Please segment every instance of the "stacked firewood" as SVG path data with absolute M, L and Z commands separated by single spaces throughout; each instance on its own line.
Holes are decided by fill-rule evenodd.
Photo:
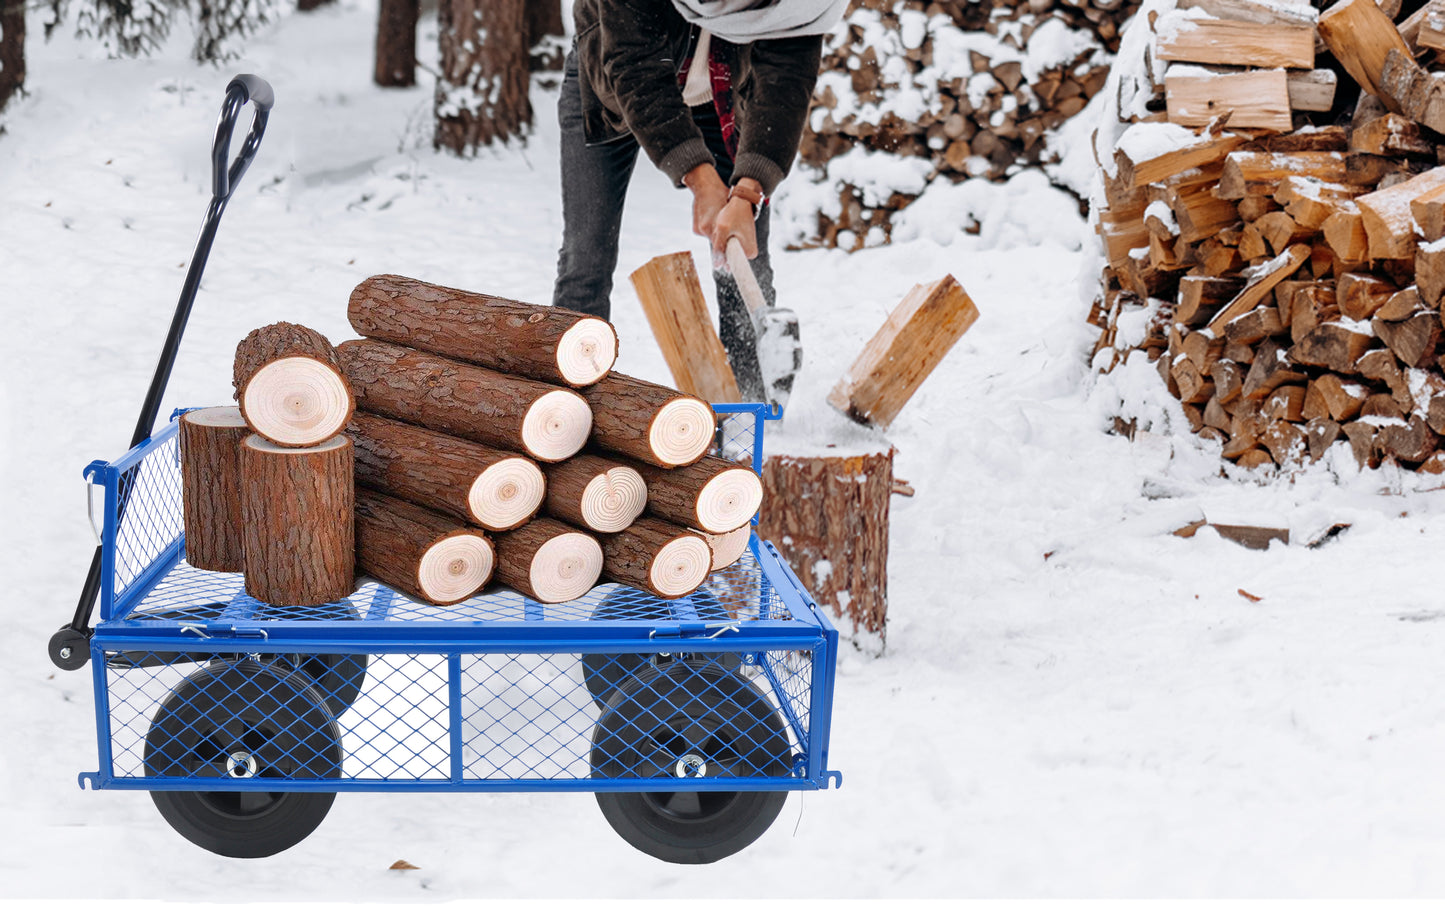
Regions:
M 1083 109 L 1103 85 L 1120 26 L 1138 8 L 1138 0 L 1039 0 L 1018 4 L 983 0 L 854 0 L 844 25 L 829 37 L 810 121 L 800 152 L 805 167 L 827 176 L 829 162 L 853 151 L 879 152 L 927 163 L 927 180 L 1000 179 L 1023 165 L 1036 165 L 1051 159 L 1045 137 Z M 841 175 L 839 212 L 820 212 L 815 244 L 855 249 L 889 235 L 892 215 L 912 202 L 919 192 L 911 186 L 880 194 Z
M 258 330 L 237 350 L 239 409 L 235 419 L 198 419 L 194 416 L 237 409 L 206 409 L 183 417 L 182 446 L 188 560 L 198 568 L 245 572 L 248 594 L 271 604 L 319 604 L 352 594 L 358 571 L 430 604 L 451 604 L 472 597 L 493 578 L 541 603 L 579 598 L 605 577 L 668 599 L 690 594 L 713 572 L 740 559 L 763 494 L 753 470 L 710 454 L 717 421 L 707 401 L 611 371 L 618 342 L 613 326 L 594 317 L 383 275 L 364 280 L 351 295 L 348 318 L 363 338 L 332 347 L 317 333 L 284 324 Z M 283 424 L 322 427 L 332 435 L 318 446 L 300 434 L 282 445 L 262 442 L 256 420 L 266 415 Z M 242 364 L 261 363 L 261 377 L 289 359 L 291 371 L 276 376 L 264 410 L 252 402 L 257 380 L 241 383 Z M 259 356 L 253 339 L 299 332 L 319 343 L 305 354 L 271 343 Z M 187 429 L 190 424 L 225 426 L 212 445 L 198 446 Z M 218 492 L 239 477 L 240 508 Z M 258 472 L 247 459 L 276 465 Z
M 1398 24 L 1374 0 L 1341 0 L 1317 16 L 1313 8 L 1250 0 L 1194 0 L 1154 21 L 1150 52 L 1169 65 L 1147 106 L 1121 106 L 1121 112 L 1164 109 L 1169 123 L 1137 122 L 1125 129 L 1104 169 L 1104 205 L 1096 223 L 1109 265 L 1090 321 L 1102 328 L 1094 363 L 1104 372 L 1137 355 L 1150 357 L 1196 433 L 1222 443 L 1224 456 L 1246 467 L 1320 459 L 1333 444 L 1346 443 L 1361 467 L 1389 461 L 1420 470 L 1445 472 L 1445 384 L 1440 347 L 1445 271 L 1445 179 L 1437 130 L 1445 130 L 1445 78 L 1415 62 L 1445 46 L 1445 0 L 1435 0 Z M 1335 70 L 1315 70 L 1316 38 L 1343 71 L 1335 100 Z

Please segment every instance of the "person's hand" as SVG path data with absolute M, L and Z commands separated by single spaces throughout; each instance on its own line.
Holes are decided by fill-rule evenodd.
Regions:
M 693 193 L 693 232 L 700 236 L 710 238 L 714 236 L 716 223 L 720 214 L 728 202 L 728 189 L 721 179 L 713 165 L 703 163 L 684 176 L 683 182 Z
M 711 238 L 715 259 L 725 258 L 727 245 L 730 238 L 737 237 L 748 259 L 752 259 L 758 256 L 755 215 L 752 205 L 745 199 L 735 196 L 723 208 L 717 219 Z

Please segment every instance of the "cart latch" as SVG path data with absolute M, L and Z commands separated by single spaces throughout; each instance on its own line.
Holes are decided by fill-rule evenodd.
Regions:
M 695 638 L 715 639 L 729 632 L 735 633 L 740 631 L 740 624 L 735 621 L 726 621 L 709 623 L 695 622 L 686 622 L 678 623 L 675 628 L 659 629 L 650 630 L 649 639 L 668 638 L 678 638 L 682 639 Z

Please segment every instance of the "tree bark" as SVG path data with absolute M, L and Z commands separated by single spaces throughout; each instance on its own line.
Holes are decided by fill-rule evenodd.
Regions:
M 356 474 L 358 484 L 455 517 L 491 531 L 508 531 L 529 521 L 541 506 L 547 482 L 535 463 L 522 456 L 364 412 L 357 412 L 346 429 L 355 446 Z
M 527 135 L 533 118 L 529 97 L 530 59 L 525 0 L 441 0 L 438 13 L 440 69 L 435 98 L 435 145 L 465 156 L 480 146 Z
M 375 48 L 374 82 L 382 87 L 409 87 L 415 85 L 416 53 L 416 33 L 419 14 L 419 0 L 380 0 Z
M 525 454 L 539 461 L 556 462 L 574 455 L 585 442 L 592 425 L 592 415 L 585 400 L 575 392 L 528 379 L 515 377 L 384 342 L 356 339 L 342 343 L 338 349 L 345 373 L 355 390 L 360 406 L 368 411 L 488 445 Z
M 691 464 L 703 457 L 711 446 L 716 428 L 716 416 L 707 402 L 665 387 L 614 372 L 595 384 L 579 391 L 593 410 L 592 442 L 599 447 L 633 457 L 649 464 L 670 468 Z
M 642 518 L 621 533 L 602 535 L 601 544 L 604 558 L 603 576 L 610 580 L 633 586 L 663 598 L 671 599 L 689 594 L 703 583 L 711 569 L 712 552 L 706 541 L 700 534 L 655 518 Z
M 442 606 L 461 602 L 479 592 L 491 576 L 495 560 L 492 544 L 481 532 L 444 515 L 406 501 L 367 490 L 359 490 L 356 497 L 356 553 L 358 570 L 416 599 Z
M 577 526 L 600 533 L 616 533 L 630 526 L 645 509 L 647 498 L 646 484 L 635 469 L 596 455 L 581 454 L 561 463 L 547 466 L 545 508 L 549 515 Z
M 26 3 L 9 0 L 0 4 L 0 111 L 4 110 L 10 99 L 22 89 L 26 74 L 25 43 L 26 32 L 25 13 Z
M 562 11 L 562 4 L 557 0 L 534 0 L 526 4 L 528 41 L 531 67 L 532 71 L 553 71 L 562 69 L 565 59 L 566 47 L 562 40 L 565 36 L 565 26 Z
M 729 532 L 747 524 L 758 511 L 763 499 L 763 486 L 758 477 L 750 468 L 715 456 L 708 456 L 694 464 L 670 470 L 638 462 L 631 463 L 647 484 L 647 513 L 682 526 L 716 534 Z
M 575 387 L 592 384 L 606 375 L 616 360 L 617 334 L 609 322 L 584 314 L 453 289 L 395 275 L 377 275 L 363 281 L 352 291 L 348 308 L 349 322 L 359 334 L 464 361 L 504 373 Z
M 237 347 L 233 367 L 233 384 L 242 415 L 253 432 L 278 445 L 304 447 L 317 445 L 341 432 L 357 406 L 335 350 L 320 332 L 284 321 L 253 330 Z
M 539 518 L 515 530 L 498 535 L 495 539 L 497 557 L 496 576 L 499 581 L 541 603 L 559 603 L 578 598 L 594 587 L 602 571 L 603 557 L 601 546 L 595 538 L 552 519 Z
M 241 493 L 244 537 L 245 588 L 249 595 L 262 602 L 281 606 L 325 604 L 341 600 L 353 593 L 355 573 L 353 451 L 350 441 L 342 435 L 312 448 L 284 448 L 252 435 L 241 444 Z
M 237 407 L 212 407 L 188 412 L 180 417 L 179 436 L 186 560 L 193 567 L 210 571 L 239 572 L 244 568 L 242 527 L 240 445 L 250 433 Z

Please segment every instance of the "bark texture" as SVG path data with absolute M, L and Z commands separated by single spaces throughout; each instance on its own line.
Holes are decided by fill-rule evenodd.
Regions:
M 26 3 L 9 0 L 0 4 L 0 111 L 4 110 L 9 100 L 23 88 L 26 74 L 25 43 L 26 30 L 25 19 Z
M 481 532 L 449 517 L 406 501 L 367 490 L 357 491 L 355 524 L 357 569 L 414 598 L 438 605 L 458 603 L 477 593 L 489 579 L 494 561 L 492 545 Z M 440 567 L 443 577 L 437 580 L 429 570 L 428 555 L 454 548 L 460 543 L 457 553 Z M 464 580 L 459 588 L 455 581 L 459 578 Z
M 236 407 L 217 407 L 188 412 L 180 417 L 179 433 L 186 560 L 197 569 L 225 572 L 241 572 L 244 567 L 242 529 L 240 445 L 250 432 Z
M 633 469 L 614 460 L 588 454 L 582 454 L 544 469 L 547 481 L 545 509 L 552 516 L 579 527 L 602 533 L 616 533 L 637 519 L 646 503 L 646 486 L 640 475 Z
M 435 97 L 435 147 L 448 149 L 458 154 L 468 154 L 485 145 L 527 135 L 533 118 L 529 97 L 530 75 L 530 50 L 526 16 L 526 0 L 441 0 L 438 11 L 440 70 Z
M 600 545 L 595 538 L 560 522 L 546 518 L 539 518 L 515 530 L 497 535 L 494 541 L 497 555 L 495 577 L 504 584 L 539 602 L 554 603 L 575 599 L 590 590 L 600 577 L 603 559 Z
M 419 0 L 380 0 L 375 48 L 374 82 L 382 87 L 409 87 L 415 84 L 416 56 L 416 33 L 419 14 Z
M 627 455 L 653 465 L 668 467 L 690 464 L 703 457 L 712 444 L 716 421 L 710 406 L 700 399 L 660 385 L 613 372 L 599 382 L 579 391 L 594 411 L 592 442 L 602 448 Z M 657 435 L 662 435 L 675 450 L 669 454 L 658 444 Z M 659 434 L 653 433 L 660 420 L 665 425 Z
M 715 534 L 732 531 L 748 523 L 761 505 L 764 489 L 756 474 L 746 466 L 714 456 L 707 456 L 694 464 L 674 469 L 665 469 L 639 462 L 628 463 L 641 474 L 647 485 L 647 513 L 679 525 Z
M 603 576 L 610 580 L 633 586 L 663 598 L 676 598 L 690 593 L 702 584 L 711 569 L 712 551 L 700 534 L 655 518 L 641 518 L 627 529 L 615 534 L 603 535 L 600 539 L 604 555 Z
M 251 331 L 237 347 L 233 365 L 233 384 L 242 414 L 252 431 L 279 445 L 312 446 L 327 440 L 345 426 L 355 408 L 355 399 L 346 380 L 336 351 L 324 335 L 310 328 L 286 322 L 279 322 Z M 263 382 L 275 386 L 275 370 L 285 370 L 293 357 L 316 362 L 326 375 L 327 387 L 308 387 L 303 391 L 286 390 L 285 400 L 276 400 L 270 390 L 259 392 L 251 387 L 261 373 L 271 366 Z

